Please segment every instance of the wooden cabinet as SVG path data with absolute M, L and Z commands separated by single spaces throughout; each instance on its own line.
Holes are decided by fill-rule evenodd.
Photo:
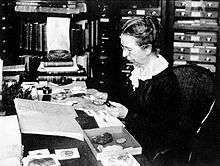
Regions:
M 96 15 L 97 9 L 97 5 L 96 1 L 77 0 L 65 1 L 37 1 L 35 2 L 27 0 L 18 0 L 20 1 L 1 2 L 0 12 L 1 20 L 1 29 L 0 34 L 1 44 L 0 46 L 1 50 L 0 54 L 6 65 L 8 64 L 8 60 L 13 65 L 19 63 L 24 63 L 29 62 L 37 57 L 40 61 L 44 61 L 49 53 L 48 45 L 47 18 L 66 18 L 70 20 L 66 31 L 69 33 L 69 49 L 62 51 L 67 51 L 74 59 L 87 73 L 89 77 L 91 73 L 90 62 L 91 55 L 92 55 L 97 44 L 97 19 Z M 29 64 L 30 68 L 33 67 L 38 68 L 34 60 L 32 64 Z M 65 72 L 64 76 L 69 76 L 69 74 Z M 72 77 L 74 80 L 79 78 Z M 36 69 L 30 71 L 32 72 L 36 71 Z M 51 76 L 49 81 L 53 80 Z M 81 80 L 84 80 L 84 75 Z M 25 68 L 29 70 L 29 67 Z
M 174 40 L 173 45 L 173 53 L 174 65 L 185 64 L 195 64 L 207 68 L 213 72 L 216 72 L 216 66 L 217 58 L 219 54 L 218 46 L 219 40 L 219 1 L 196 1 L 194 0 L 190 1 L 186 1 L 174 0 L 174 16 L 173 29 L 174 33 L 173 40 Z
M 17 63 L 18 59 L 16 55 L 17 53 L 19 43 L 18 42 L 18 30 L 17 32 L 18 27 L 18 23 L 17 19 L 16 14 L 14 11 L 14 1 L 7 0 L 3 0 L 0 4 L 0 56 L 4 61 L 4 65 L 8 65 L 12 64 Z

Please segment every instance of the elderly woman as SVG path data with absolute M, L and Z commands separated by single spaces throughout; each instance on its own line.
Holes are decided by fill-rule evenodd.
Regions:
M 177 78 L 175 76 L 167 61 L 163 56 L 159 54 L 158 43 L 161 26 L 156 18 L 148 17 L 138 17 L 127 21 L 123 26 L 120 38 L 123 51 L 123 57 L 124 57 L 133 64 L 134 69 L 131 74 L 130 79 L 131 84 L 123 104 L 126 105 L 129 111 L 126 117 L 126 126 L 128 129 L 140 143 L 142 145 L 143 149 L 150 157 L 154 157 L 160 151 L 169 148 L 180 146 L 180 129 L 178 125 L 179 105 L 180 97 Z

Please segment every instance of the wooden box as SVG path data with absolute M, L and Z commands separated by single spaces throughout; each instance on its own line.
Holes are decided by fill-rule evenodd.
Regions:
M 99 128 L 84 130 L 85 136 L 84 136 L 86 141 L 91 149 L 92 152 L 95 156 L 97 160 L 101 160 L 101 158 L 113 155 L 127 152 L 133 155 L 143 154 L 142 153 L 142 148 L 138 142 L 135 139 L 124 127 L 120 126 L 115 126 L 111 127 Z M 122 149 L 112 149 L 108 151 L 100 150 L 99 145 L 100 147 L 100 144 L 95 143 L 91 140 L 96 136 L 98 136 L 103 134 L 106 133 L 106 132 L 111 134 L 114 140 L 104 145 L 101 145 L 104 148 L 108 147 L 106 146 L 118 145 L 122 147 Z M 122 139 L 126 140 L 126 141 L 122 143 L 118 143 L 121 142 L 117 140 Z

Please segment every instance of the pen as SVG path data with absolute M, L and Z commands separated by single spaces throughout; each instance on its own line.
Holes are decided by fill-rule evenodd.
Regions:
M 109 107 L 117 107 L 113 105 L 112 105 L 108 100 L 103 103 Z

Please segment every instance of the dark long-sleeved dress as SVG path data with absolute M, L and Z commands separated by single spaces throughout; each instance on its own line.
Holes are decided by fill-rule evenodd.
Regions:
M 129 108 L 129 112 L 126 118 L 126 126 L 133 136 L 139 141 L 143 148 L 144 152 L 147 152 L 151 157 L 161 150 L 177 146 L 180 146 L 181 139 L 183 138 L 179 124 L 179 115 L 180 93 L 177 79 L 170 66 L 160 73 L 145 81 L 139 80 L 139 84 L 138 88 L 134 92 L 131 86 L 129 91 L 127 97 L 124 97 L 125 101 L 123 103 Z

